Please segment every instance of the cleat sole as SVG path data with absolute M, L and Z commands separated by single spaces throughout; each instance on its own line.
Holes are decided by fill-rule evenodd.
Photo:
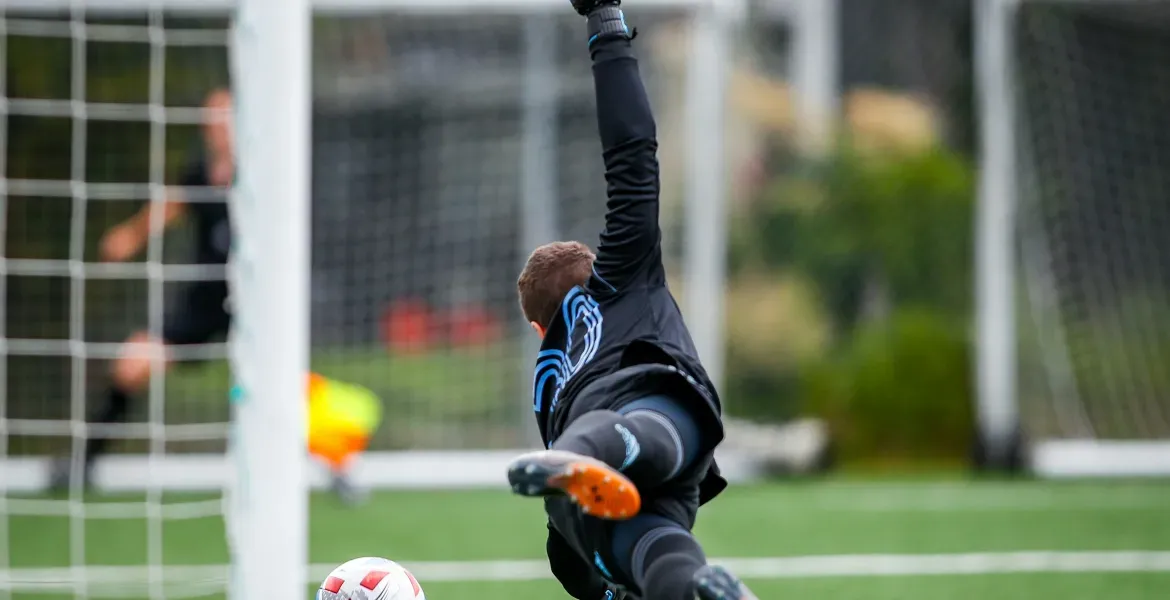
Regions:
M 572 463 L 570 468 L 549 478 L 547 483 L 552 487 L 558 489 L 579 505 L 583 513 L 611 520 L 624 520 L 636 516 L 640 510 L 641 498 L 634 485 L 627 478 L 603 463 L 586 460 Z
M 599 461 L 583 456 L 564 453 L 538 452 L 518 458 L 508 470 L 509 482 L 514 493 L 533 497 L 562 495 L 578 506 L 584 514 L 611 520 L 623 520 L 632 518 L 640 512 L 641 499 L 636 487 L 626 476 Z

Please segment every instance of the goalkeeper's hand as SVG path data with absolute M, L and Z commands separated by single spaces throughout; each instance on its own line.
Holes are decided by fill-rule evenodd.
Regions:
M 621 4 L 621 0 L 570 0 L 571 4 L 578 14 L 584 16 L 588 16 L 598 8 L 610 6 L 616 7 Z
M 616 586 L 608 585 L 604 596 L 603 600 L 638 600 L 638 598 L 632 594 Z

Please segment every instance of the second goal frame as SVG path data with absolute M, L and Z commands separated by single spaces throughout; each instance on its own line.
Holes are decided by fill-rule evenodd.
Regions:
M 1053 477 L 1136 476 L 1170 476 L 1170 440 L 1146 440 L 1126 441 L 1099 439 L 1028 440 L 1022 428 L 1018 390 L 1018 342 L 1017 301 L 1022 292 L 1015 284 L 1022 279 L 1016 267 L 1019 259 L 1018 181 L 1021 175 L 1017 139 L 1020 130 L 1016 66 L 1015 23 L 1021 7 L 1041 0 L 978 0 L 974 3 L 975 59 L 978 115 L 981 133 L 975 273 L 977 341 L 976 356 L 977 420 L 983 455 L 991 467 L 1021 463 L 1037 475 Z M 1122 4 L 1111 0 L 1058 0 L 1044 4 L 1091 5 Z

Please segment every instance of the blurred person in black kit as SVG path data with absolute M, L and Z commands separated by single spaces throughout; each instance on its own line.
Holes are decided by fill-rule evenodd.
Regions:
M 226 194 L 234 180 L 236 164 L 233 147 L 232 96 L 227 89 L 217 89 L 209 93 L 203 105 L 202 148 L 183 170 L 178 187 L 168 188 L 166 201 L 159 206 L 150 202 L 131 217 L 107 231 L 100 242 L 101 259 L 112 262 L 129 261 L 146 249 L 152 234 L 151 225 L 155 210 L 162 210 L 161 221 L 164 230 L 186 219 L 190 221 L 194 234 L 194 262 L 201 265 L 227 265 L 230 256 L 231 228 Z M 226 338 L 232 321 L 227 281 L 220 279 L 185 283 L 174 304 L 165 308 L 160 340 L 146 331 L 138 331 L 129 337 L 111 369 L 111 382 L 102 406 L 90 418 L 91 423 L 107 424 L 127 422 L 133 399 L 146 391 L 151 377 L 151 354 L 160 347 L 205 344 Z M 110 438 L 91 436 L 85 442 L 82 475 L 85 486 L 91 484 L 94 463 L 108 451 Z M 363 497 L 342 471 L 333 472 L 333 489 L 346 504 L 358 502 Z M 50 483 L 54 489 L 67 488 L 72 478 L 71 459 L 62 459 L 55 464 Z M 184 194 L 199 188 L 212 189 L 218 196 L 195 201 Z M 166 367 L 172 364 L 168 352 Z
M 162 210 L 161 221 L 164 230 L 188 218 L 192 223 L 194 232 L 195 262 L 202 265 L 226 265 L 229 257 L 231 232 L 228 207 L 223 198 L 188 202 L 186 195 L 189 188 L 211 188 L 225 192 L 233 181 L 235 165 L 232 146 L 231 115 L 232 99 L 228 90 L 216 89 L 207 96 L 203 106 L 205 114 L 202 130 L 203 145 L 199 154 L 184 167 L 178 187 L 168 188 L 164 204 L 148 203 L 131 217 L 109 229 L 101 239 L 99 249 L 102 260 L 109 262 L 124 262 L 132 259 L 144 251 L 152 235 L 152 221 L 156 210 Z M 188 282 L 173 306 L 166 307 L 160 340 L 143 330 L 130 335 L 111 367 L 111 382 L 102 406 L 90 418 L 91 423 L 107 424 L 127 422 L 134 397 L 145 392 L 151 377 L 151 353 L 161 345 L 165 347 L 208 343 L 227 335 L 231 320 L 228 303 L 228 285 L 224 279 Z M 86 486 L 90 483 L 94 462 L 107 452 L 111 439 L 92 435 L 85 442 L 83 476 Z M 61 460 L 55 467 L 51 483 L 54 488 L 67 487 L 71 477 L 70 460 Z
M 552 571 L 568 593 L 579 600 L 755 600 L 755 596 L 728 570 L 707 564 L 706 555 L 691 532 L 699 507 L 719 494 L 727 485 L 715 464 L 712 452 L 724 437 L 720 401 L 702 365 L 678 307 L 666 284 L 661 244 L 656 126 L 632 46 L 634 33 L 628 28 L 618 0 L 572 0 L 573 8 L 586 19 L 587 45 L 592 59 L 598 123 L 607 183 L 607 212 L 596 255 L 580 242 L 556 242 L 534 249 L 517 281 L 518 293 L 524 317 L 542 340 L 533 378 L 533 409 L 546 450 L 521 455 L 508 468 L 508 479 L 514 494 L 543 498 L 548 521 L 546 549 Z

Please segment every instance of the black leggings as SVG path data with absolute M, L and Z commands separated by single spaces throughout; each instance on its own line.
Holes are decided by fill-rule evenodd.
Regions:
M 624 406 L 617 411 L 603 410 L 591 411 L 576 419 L 553 445 L 554 449 L 571 451 L 598 459 L 623 472 L 644 492 L 669 481 L 695 463 L 703 451 L 704 445 L 699 424 L 683 404 L 669 397 L 658 395 L 640 399 Z M 647 513 L 613 525 L 611 553 L 617 564 L 606 565 L 599 554 L 594 557 L 595 566 L 609 579 L 633 582 L 640 592 L 641 600 L 694 600 L 694 573 L 706 564 L 706 557 L 696 539 L 686 527 L 662 516 Z

